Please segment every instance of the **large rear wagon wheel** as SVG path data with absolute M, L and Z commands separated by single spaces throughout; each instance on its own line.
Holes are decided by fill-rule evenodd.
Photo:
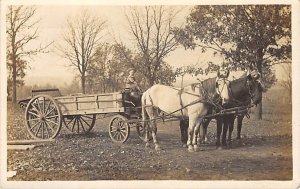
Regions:
M 96 119 L 96 114 L 91 114 L 93 115 L 68 115 L 63 117 L 63 120 L 64 124 L 69 131 L 76 134 L 85 134 L 92 130 L 93 126 L 94 127 Z
M 62 117 L 60 109 L 56 102 L 51 96 L 47 95 L 39 95 L 32 98 L 27 105 L 27 107 L 25 113 L 25 124 L 29 133 L 33 138 L 38 139 L 51 139 L 55 138 L 58 134 L 61 128 L 62 122 Z
M 126 122 L 127 120 L 127 118 L 121 115 L 115 115 L 111 120 L 109 124 L 109 134 L 113 142 L 119 143 L 123 143 L 127 141 L 128 138 L 130 133 L 130 129 L 128 123 Z

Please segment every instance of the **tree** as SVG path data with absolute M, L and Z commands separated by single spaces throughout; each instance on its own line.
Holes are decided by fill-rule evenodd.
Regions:
M 282 66 L 281 64 L 282 72 L 284 79 L 280 82 L 279 83 L 283 88 L 287 90 L 289 95 L 290 99 L 292 98 L 292 68 L 291 64 L 283 64 Z
M 88 70 L 87 69 L 89 87 L 92 92 L 97 91 L 101 92 L 118 91 L 124 87 L 124 81 L 126 76 L 125 72 L 131 67 L 127 60 L 133 61 L 132 59 L 130 50 L 124 46 L 119 44 L 114 44 L 112 45 L 107 43 L 103 43 L 100 47 L 98 47 L 92 60 Z M 126 56 L 122 56 L 125 52 Z
M 94 55 L 95 51 L 100 44 L 102 37 L 101 33 L 103 32 L 106 21 L 100 19 L 100 18 L 90 15 L 86 9 L 79 14 L 74 17 L 69 17 L 66 24 L 68 28 L 62 33 L 63 43 L 58 46 L 58 50 L 61 55 L 62 56 L 70 61 L 70 66 L 77 70 L 81 79 L 81 83 L 82 93 L 86 93 L 86 74 L 92 59 Z
M 126 16 L 130 28 L 130 32 L 134 39 L 137 52 L 137 56 L 135 57 L 136 63 L 132 62 L 131 66 L 140 72 L 146 79 L 148 87 L 153 85 L 155 82 L 159 82 L 172 83 L 161 77 L 162 75 L 161 71 L 163 70 L 170 74 L 171 67 L 164 63 L 163 59 L 168 56 L 169 53 L 175 50 L 178 45 L 178 43 L 172 33 L 172 29 L 175 25 L 174 21 L 176 16 L 178 12 L 165 6 L 147 6 L 139 8 L 132 8 Z M 170 78 L 173 80 L 173 76 L 167 78 Z
M 35 40 L 39 37 L 38 30 L 38 26 L 39 20 L 34 19 L 34 15 L 36 14 L 36 8 L 31 6 L 8 6 L 8 9 L 6 17 L 6 21 L 7 29 L 6 27 L 7 39 L 7 55 L 8 79 L 8 87 L 13 89 L 7 91 L 12 91 L 12 99 L 13 103 L 16 103 L 17 97 L 17 86 L 22 85 L 25 74 L 25 70 L 27 67 L 27 63 L 26 58 L 31 58 L 39 53 L 45 53 L 46 48 L 51 44 L 40 46 L 34 49 L 29 49 L 28 44 Z
M 202 52 L 209 50 L 224 57 L 225 62 L 228 68 L 233 70 L 238 68 L 245 69 L 256 69 L 261 73 L 263 81 L 270 87 L 276 80 L 271 68 L 273 65 L 286 62 L 287 59 L 291 58 L 291 7 L 284 5 L 234 5 L 230 6 L 195 6 L 187 19 L 187 23 L 184 29 L 175 28 L 174 31 L 177 41 L 181 43 L 184 47 L 193 49 L 197 47 L 202 49 Z M 258 110 L 258 116 L 261 120 L 262 111 L 262 107 L 260 103 Z

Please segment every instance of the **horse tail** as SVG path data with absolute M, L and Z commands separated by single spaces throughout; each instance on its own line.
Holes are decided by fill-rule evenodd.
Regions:
M 148 92 L 148 90 L 144 92 L 141 99 L 142 109 L 142 118 L 143 124 L 145 127 L 145 122 L 147 117 L 146 106 L 146 99 Z

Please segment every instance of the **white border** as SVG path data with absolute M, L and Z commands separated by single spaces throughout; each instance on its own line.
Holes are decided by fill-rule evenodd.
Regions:
M 44 181 L 40 182 L 28 181 L 6 181 L 7 153 L 6 139 L 7 141 L 6 128 L 7 109 L 6 94 L 6 59 L 5 11 L 5 7 L 10 4 L 20 4 L 29 5 L 33 4 L 40 5 L 123 5 L 145 5 L 166 4 L 179 5 L 210 4 L 218 4 L 222 5 L 229 4 L 270 4 L 270 2 L 265 0 L 229 0 L 225 1 L 219 0 L 192 0 L 188 1 L 176 0 L 167 0 L 163 1 L 155 0 L 148 1 L 136 0 L 121 0 L 112 2 L 103 0 L 99 1 L 88 0 L 68 1 L 53 0 L 51 1 L 25 0 L 9 0 L 1 2 L 1 54 L 1 63 L 0 68 L 1 72 L 0 77 L 1 81 L 0 85 L 1 89 L 1 100 L 0 104 L 1 106 L 0 117 L 1 125 L 0 129 L 1 158 L 0 170 L 1 180 L 0 188 L 87 188 L 131 188 L 129 189 L 141 188 L 196 188 L 276 188 L 280 189 L 285 188 L 300 188 L 300 152 L 299 148 L 300 140 L 300 127 L 299 120 L 297 120 L 299 112 L 300 99 L 297 94 L 300 89 L 300 81 L 299 83 L 300 73 L 299 50 L 300 42 L 300 32 L 299 28 L 300 24 L 300 0 L 294 0 L 290 1 L 286 0 L 273 0 L 271 4 L 292 4 L 292 42 L 293 61 L 292 65 L 293 77 L 293 99 L 292 114 L 293 136 L 293 181 L 172 181 L 99 181 Z

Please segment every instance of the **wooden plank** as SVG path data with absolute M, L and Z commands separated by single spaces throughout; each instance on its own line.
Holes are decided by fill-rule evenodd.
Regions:
M 7 149 L 10 150 L 31 150 L 35 148 L 37 146 L 33 145 L 7 145 Z
M 24 145 L 35 144 L 44 143 L 53 142 L 56 140 L 52 139 L 49 139 L 45 140 L 19 140 L 7 141 L 7 145 Z
M 113 107 L 109 108 L 103 108 L 93 109 L 77 110 L 68 110 L 66 109 L 62 110 L 62 114 L 65 115 L 75 115 L 92 114 L 99 114 L 116 113 L 121 113 L 125 112 L 125 108 L 124 107 L 116 108 Z

